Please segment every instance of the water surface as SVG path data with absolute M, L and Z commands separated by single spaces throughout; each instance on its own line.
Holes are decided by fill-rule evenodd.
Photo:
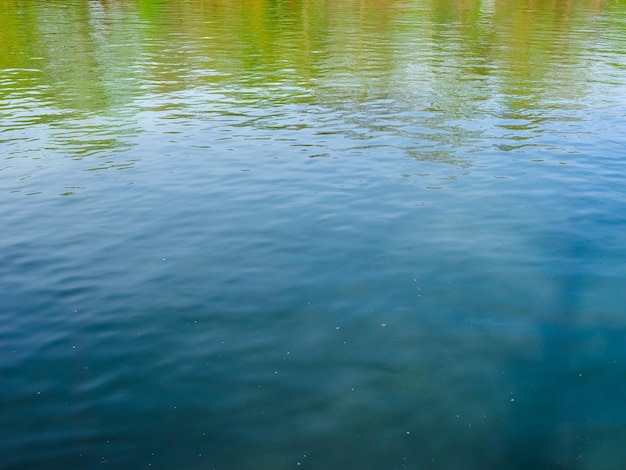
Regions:
M 622 0 L 532 1 L 528 0 L 244 1 L 209 0 L 43 1 L 0 0 L 0 356 L 0 467 L 10 469 L 124 468 L 245 469 L 321 468 L 618 469 L 626 462 L 626 163 L 626 3 Z

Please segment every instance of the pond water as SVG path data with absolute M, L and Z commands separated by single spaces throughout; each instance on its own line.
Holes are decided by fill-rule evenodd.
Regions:
M 0 0 L 0 468 L 323 469 L 514 469 L 518 468 L 619 469 L 626 457 L 626 0 L 244 0 Z

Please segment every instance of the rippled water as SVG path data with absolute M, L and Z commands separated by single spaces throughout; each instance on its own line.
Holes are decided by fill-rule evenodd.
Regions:
M 380 468 L 520 468 L 619 469 L 626 463 L 626 131 L 626 2 L 619 0 L 533 2 L 529 0 L 300 1 L 152 0 L 106 1 L 0 0 L 0 320 L 0 468 L 133 468 L 193 469 Z

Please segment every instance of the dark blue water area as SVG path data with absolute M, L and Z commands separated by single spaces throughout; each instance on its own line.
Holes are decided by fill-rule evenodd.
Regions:
M 626 322 L 625 189 L 622 134 L 617 131 L 603 138 L 552 141 L 549 132 L 533 136 L 531 144 L 507 151 L 506 127 L 470 120 L 451 144 L 431 136 L 422 149 L 414 136 L 382 129 L 378 132 L 325 110 L 286 106 L 268 111 L 295 126 L 272 129 L 248 121 L 252 108 L 226 125 L 211 120 L 163 117 L 146 110 L 135 123 L 144 131 L 114 157 L 73 160 L 51 151 L 36 167 L 26 165 L 30 177 L 2 193 L 0 356 L 0 452 L 3 468 L 413 468 L 620 468 L 626 460 Z M 107 158 L 124 167 L 121 171 L 102 169 Z M 15 173 L 24 162 L 16 158 L 8 164 Z M 455 138 L 452 124 L 439 132 Z

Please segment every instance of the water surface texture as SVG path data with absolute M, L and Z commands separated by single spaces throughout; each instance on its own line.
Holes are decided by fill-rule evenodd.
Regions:
M 373 469 L 624 469 L 626 453 L 626 0 L 0 0 L 0 469 Z

